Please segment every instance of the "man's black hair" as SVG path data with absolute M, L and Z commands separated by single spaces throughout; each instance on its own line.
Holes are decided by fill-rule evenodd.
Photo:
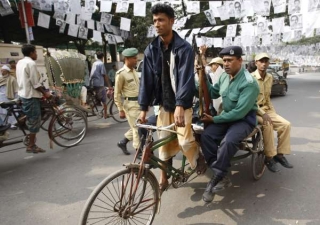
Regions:
M 104 57 L 104 53 L 103 53 L 99 51 L 96 53 L 98 59 L 102 59 Z
M 166 14 L 169 18 L 174 18 L 174 11 L 172 7 L 166 4 L 161 3 L 154 5 L 151 9 L 151 11 L 153 15 L 157 14 L 162 13 Z
M 112 64 L 112 68 L 116 67 L 115 63 L 113 66 Z
M 22 48 L 21 50 L 24 56 L 30 56 L 31 53 L 36 51 L 36 47 L 34 45 L 28 44 L 24 44 L 23 46 L 22 44 Z

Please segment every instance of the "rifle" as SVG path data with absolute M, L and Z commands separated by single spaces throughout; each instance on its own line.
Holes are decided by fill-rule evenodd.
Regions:
M 196 36 L 195 34 L 193 35 L 192 46 L 196 56 L 195 65 L 199 78 L 199 114 L 200 118 L 204 113 L 211 115 L 210 108 L 211 103 L 211 99 L 208 91 L 207 82 L 207 77 L 205 73 L 205 67 L 202 62 L 200 52 L 197 47 L 196 40 Z M 204 100 L 204 105 L 203 103 Z

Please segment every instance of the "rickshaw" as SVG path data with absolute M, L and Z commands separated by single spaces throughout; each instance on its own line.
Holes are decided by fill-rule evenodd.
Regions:
M 90 86 L 85 86 L 85 80 L 86 70 L 89 77 L 89 72 L 86 66 L 86 56 L 82 54 L 73 52 L 63 51 L 56 51 L 51 53 L 50 53 L 45 57 L 46 65 L 49 76 L 48 76 L 51 89 L 55 92 L 57 96 L 61 96 L 65 101 L 65 107 L 71 107 L 82 112 L 86 117 L 90 117 L 95 116 L 100 120 L 103 116 L 103 107 L 99 107 L 99 103 L 96 99 L 94 92 Z M 120 122 L 126 122 L 126 119 L 121 119 L 119 116 L 119 112 L 114 102 L 113 94 L 108 96 L 107 104 L 109 109 L 109 114 L 115 121 Z M 87 92 L 85 102 L 90 108 L 83 107 L 81 103 L 81 93 Z

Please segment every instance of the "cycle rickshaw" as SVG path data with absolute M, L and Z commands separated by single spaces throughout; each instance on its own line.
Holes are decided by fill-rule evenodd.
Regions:
M 51 85 L 53 90 L 60 96 L 65 99 L 65 103 L 66 107 L 71 107 L 82 112 L 86 117 L 91 117 L 95 116 L 100 120 L 103 116 L 103 107 L 100 107 L 100 105 L 93 90 L 90 86 L 84 86 L 86 82 L 84 82 L 86 70 L 86 56 L 82 54 L 73 52 L 63 51 L 56 51 L 49 54 L 45 57 L 47 70 L 49 75 L 49 82 Z M 109 115 L 116 121 L 121 123 L 128 121 L 125 119 L 121 119 L 119 116 L 119 112 L 114 102 L 113 94 L 108 96 L 107 104 L 109 109 Z M 90 108 L 83 107 L 81 103 L 82 98 L 86 98 L 82 101 L 86 103 Z
M 158 168 L 165 171 L 171 178 L 171 187 L 178 188 L 189 182 L 198 176 L 195 170 L 188 169 L 188 165 L 184 156 L 180 168 L 176 168 L 156 157 L 153 152 L 161 146 L 177 138 L 177 134 L 174 130 L 174 124 L 166 127 L 160 127 L 142 124 L 137 124 L 137 126 L 148 130 L 148 134 L 146 140 L 141 161 L 137 163 L 137 152 L 132 163 L 124 164 L 125 168 L 110 175 L 97 186 L 88 199 L 82 213 L 80 221 L 80 225 L 91 224 L 152 224 L 154 218 L 159 209 L 160 205 L 161 195 L 158 181 L 151 169 Z M 242 152 L 240 155 L 234 157 L 233 160 L 239 160 L 251 156 L 252 175 L 255 180 L 260 179 L 265 171 L 263 147 L 263 139 L 260 125 L 256 127 L 247 138 L 243 140 L 239 147 Z M 167 137 L 154 141 L 152 135 L 154 130 L 172 132 Z M 203 127 L 193 124 L 194 135 L 198 141 L 203 130 Z

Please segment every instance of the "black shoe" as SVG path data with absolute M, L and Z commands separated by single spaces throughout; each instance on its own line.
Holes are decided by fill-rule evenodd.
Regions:
M 275 173 L 280 171 L 280 169 L 278 167 L 277 162 L 273 159 L 275 158 L 270 158 L 272 159 L 267 160 L 269 159 L 265 159 L 265 162 L 264 162 L 267 167 L 270 171 Z
M 214 193 L 221 191 L 227 188 L 232 186 L 231 180 L 226 176 L 216 184 L 213 189 Z
M 221 180 L 222 182 L 223 178 L 219 176 L 213 176 L 209 182 L 203 194 L 203 200 L 204 202 L 209 203 L 213 201 L 215 193 L 218 191 L 216 189 L 215 191 L 215 187 Z
M 121 149 L 125 155 L 130 155 L 130 153 L 127 149 L 126 144 L 121 141 L 117 143 L 117 145 L 120 149 L 121 147 Z
M 293 165 L 289 163 L 285 157 L 284 156 L 280 157 L 276 155 L 276 156 L 273 157 L 274 161 L 278 162 L 284 167 L 289 168 L 293 168 Z

